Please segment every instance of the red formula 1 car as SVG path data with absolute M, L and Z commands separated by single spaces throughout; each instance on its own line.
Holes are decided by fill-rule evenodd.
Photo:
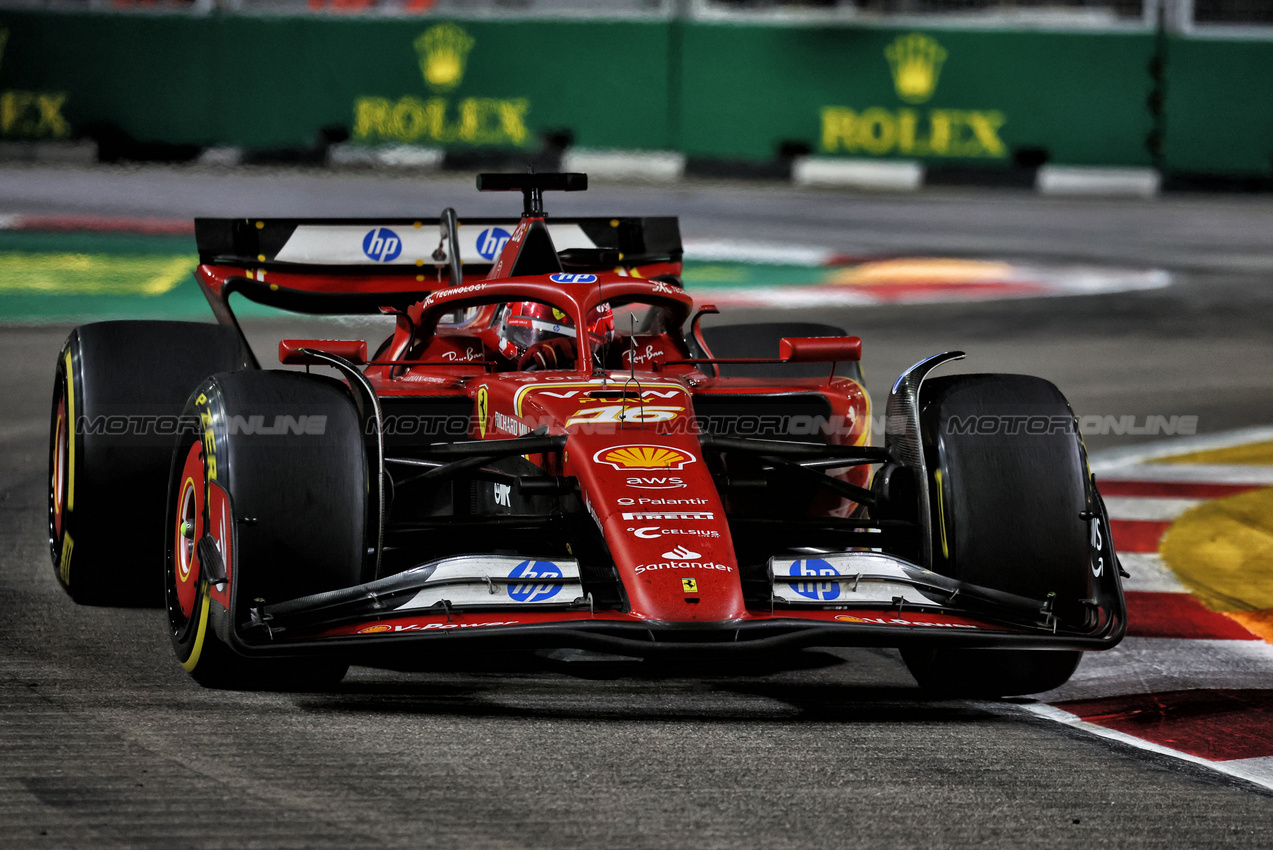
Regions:
M 998 374 L 927 375 L 961 353 L 930 356 L 899 377 L 886 401 L 884 446 L 872 445 L 872 408 L 858 371 L 860 340 L 821 324 L 707 325 L 680 283 L 681 242 L 675 218 L 548 219 L 542 192 L 586 188 L 579 174 L 480 175 L 478 189 L 523 192 L 521 220 L 437 220 L 198 220 L 198 277 L 220 324 L 117 322 L 78 327 L 58 358 L 51 447 L 50 542 L 56 572 L 75 600 L 101 604 L 162 590 L 178 659 L 197 681 L 213 687 L 318 686 L 338 680 L 350 663 L 401 664 L 451 651 L 572 648 L 634 658 L 769 655 L 808 646 L 897 646 L 920 685 L 945 692 L 1009 695 L 1047 690 L 1068 680 L 1084 651 L 1110 648 L 1125 632 L 1125 611 L 1107 517 L 1065 398 L 1044 379 Z M 306 371 L 260 369 L 231 311 L 230 294 L 304 314 L 387 314 L 396 328 L 371 354 L 363 340 L 282 340 L 278 359 Z

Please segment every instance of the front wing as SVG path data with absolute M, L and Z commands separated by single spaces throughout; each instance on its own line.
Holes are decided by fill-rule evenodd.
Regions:
M 225 639 L 240 653 L 254 656 L 332 654 L 367 660 L 406 653 L 569 647 L 637 657 L 715 656 L 775 652 L 813 646 L 864 646 L 903 647 L 940 644 L 979 647 L 1094 650 L 1109 648 L 1120 642 L 1126 628 L 1125 608 L 1113 549 L 1104 563 L 1116 565 L 1095 576 L 1093 598 L 1086 601 L 1086 620 L 1081 626 L 1060 623 L 1048 603 L 965 584 L 879 552 L 853 552 L 771 561 L 769 610 L 749 610 L 744 618 L 720 622 L 663 622 L 620 611 L 595 609 L 581 582 L 579 565 L 572 560 L 481 555 L 443 559 L 376 582 L 281 603 L 225 612 Z

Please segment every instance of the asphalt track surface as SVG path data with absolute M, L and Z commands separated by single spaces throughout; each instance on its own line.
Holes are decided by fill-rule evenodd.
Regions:
M 891 651 L 805 652 L 786 670 L 581 670 L 493 661 L 470 669 L 405 674 L 359 667 L 331 694 L 226 693 L 200 689 L 175 664 L 160 611 L 76 608 L 58 587 L 49 564 L 46 537 L 47 422 L 53 361 L 67 326 L 31 326 L 0 329 L 0 708 L 0 846 L 564 847 L 1268 846 L 1273 830 L 1273 798 L 1239 781 L 1032 718 L 1011 702 L 927 701 Z M 970 352 L 969 370 L 1034 372 L 1058 382 L 1081 415 L 1198 415 L 1200 432 L 1268 423 L 1273 411 L 1273 203 L 1261 197 L 1171 198 L 1148 202 L 1044 199 L 1015 192 L 931 192 L 905 197 L 793 191 L 785 187 L 691 184 L 679 188 L 603 187 L 548 207 L 575 214 L 680 214 L 686 236 L 799 242 L 851 253 L 913 253 L 1162 267 L 1177 276 L 1170 289 L 1119 295 L 794 313 L 789 318 L 830 319 L 863 336 L 868 381 L 878 398 L 899 370 L 933 351 L 956 346 Z M 273 171 L 10 169 L 0 172 L 0 212 L 64 212 L 139 215 L 432 215 L 449 203 L 468 215 L 505 213 L 516 197 L 477 197 L 467 178 L 397 178 Z M 1146 437 L 1107 435 L 1087 438 L 1097 451 Z M 254 340 L 279 329 L 254 326 Z

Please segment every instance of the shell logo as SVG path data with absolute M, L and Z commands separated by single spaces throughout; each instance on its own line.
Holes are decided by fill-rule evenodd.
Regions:
M 358 630 L 357 634 L 375 634 L 387 632 L 392 630 L 391 626 L 383 624 L 366 627 Z
M 838 621 L 845 622 L 863 623 L 865 620 L 848 615 L 838 615 L 833 618 Z
M 629 445 L 600 450 L 594 456 L 594 462 L 606 464 L 617 470 L 649 469 L 672 470 L 679 470 L 689 463 L 695 462 L 696 458 L 687 452 L 665 447 L 645 445 Z

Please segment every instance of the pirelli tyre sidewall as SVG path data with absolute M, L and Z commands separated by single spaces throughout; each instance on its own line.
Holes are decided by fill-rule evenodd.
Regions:
M 1093 501 L 1085 455 L 1069 403 L 1055 386 L 1042 378 L 1007 374 L 972 374 L 937 377 L 922 384 L 921 421 L 929 478 L 933 536 L 933 569 L 968 583 L 1039 600 L 1052 599 L 1053 611 L 1063 627 L 1082 630 L 1091 612 L 1082 601 L 1093 597 L 1090 536 Z M 903 656 L 923 686 L 978 695 L 1003 696 L 1038 692 L 1062 685 L 1075 670 L 1082 653 L 1074 651 L 966 650 L 937 649 L 904 651 Z
M 191 389 L 210 373 L 248 368 L 250 359 L 235 329 L 200 322 L 120 321 L 85 325 L 72 330 L 56 359 L 50 422 L 48 525 L 51 561 L 59 583 L 81 604 L 157 605 L 161 598 L 162 523 L 172 440 L 183 427 L 179 414 Z
M 200 434 L 180 440 L 173 450 L 166 527 L 165 590 L 171 637 L 179 662 L 201 685 L 229 688 L 302 688 L 338 681 L 347 665 L 298 659 L 259 661 L 236 653 L 230 610 L 241 620 L 258 601 L 275 602 L 358 584 L 365 557 L 368 464 L 357 413 L 347 387 L 333 379 L 290 372 L 257 372 L 213 375 L 192 393 L 185 412 L 199 422 Z M 214 544 L 228 581 L 217 586 L 218 571 L 201 557 L 199 541 Z M 183 521 L 194 525 L 183 535 Z

